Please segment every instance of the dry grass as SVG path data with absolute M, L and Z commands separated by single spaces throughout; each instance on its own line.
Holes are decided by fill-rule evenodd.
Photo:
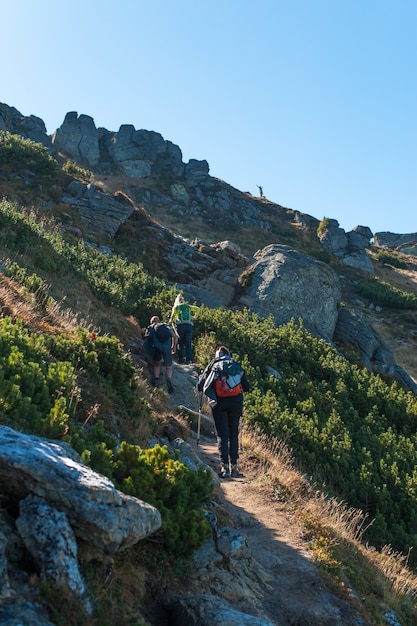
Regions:
M 404 619 L 404 624 L 417 624 L 417 614 L 413 604 L 417 595 L 417 575 L 408 567 L 408 556 L 394 551 L 389 545 L 379 551 L 363 542 L 363 534 L 372 520 L 368 520 L 363 512 L 348 506 L 344 503 L 316 489 L 312 483 L 295 468 L 293 457 L 284 444 L 257 431 L 243 428 L 242 437 L 242 444 L 244 451 L 242 458 L 255 456 L 258 463 L 258 474 L 261 480 L 270 482 L 278 499 L 285 500 L 296 513 L 299 521 L 305 528 L 310 547 L 315 554 L 318 566 L 332 578 L 336 589 L 345 596 L 347 592 L 361 599 L 366 605 L 367 614 L 375 616 L 389 609 L 394 611 Z

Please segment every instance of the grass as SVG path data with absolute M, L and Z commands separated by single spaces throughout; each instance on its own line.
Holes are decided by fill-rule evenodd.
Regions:
M 244 428 L 242 434 L 243 453 L 241 459 L 243 464 L 249 459 L 257 464 L 256 479 L 270 485 L 277 499 L 285 503 L 296 518 L 303 531 L 303 540 L 311 552 L 317 566 L 332 588 L 343 600 L 351 603 L 371 625 L 385 624 L 384 614 L 393 610 L 401 626 L 412 626 L 417 623 L 417 576 L 408 566 L 407 556 L 395 552 L 388 545 L 378 551 L 364 544 L 362 538 L 366 525 L 370 523 L 361 511 L 350 508 L 340 501 L 315 488 L 314 484 L 296 469 L 294 460 L 283 442 L 273 440 L 262 434 Z

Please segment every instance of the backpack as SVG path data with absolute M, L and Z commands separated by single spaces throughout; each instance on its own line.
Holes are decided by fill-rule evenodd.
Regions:
M 178 307 L 178 321 L 181 322 L 191 322 L 192 318 L 190 306 L 186 303 L 181 303 Z
M 215 380 L 214 386 L 215 392 L 217 397 L 233 397 L 238 395 L 243 392 L 242 384 L 240 382 L 233 387 L 228 386 L 230 382 L 229 377 L 221 375 Z
M 171 340 L 172 334 L 171 328 L 168 324 L 164 323 L 156 323 L 153 328 L 154 333 L 153 334 L 153 338 L 155 346 L 160 349 L 162 344 L 166 344 L 167 342 Z
M 230 358 L 220 360 L 215 364 L 214 369 L 217 373 L 217 377 L 214 383 L 214 389 L 217 397 L 231 397 L 239 395 L 243 392 L 243 388 L 241 382 L 243 370 L 239 363 Z

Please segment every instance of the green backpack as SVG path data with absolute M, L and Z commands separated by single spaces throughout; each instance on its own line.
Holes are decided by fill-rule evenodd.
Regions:
M 192 318 L 190 306 L 186 303 L 181 303 L 183 304 L 178 305 L 178 321 L 181 322 L 191 322 Z

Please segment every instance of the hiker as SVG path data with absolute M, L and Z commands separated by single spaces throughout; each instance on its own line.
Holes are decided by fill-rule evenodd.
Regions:
M 193 316 L 198 313 L 199 307 L 186 303 L 182 294 L 178 294 L 176 298 L 170 316 L 170 322 L 174 322 L 178 338 L 178 363 L 184 363 L 184 357 L 187 364 L 193 364 L 192 346 L 193 324 Z
M 153 370 L 153 377 L 152 382 L 155 387 L 160 387 L 160 380 L 161 364 L 163 360 L 166 369 L 167 389 L 170 394 L 174 392 L 172 381 L 173 368 L 172 366 L 173 360 L 172 355 L 176 352 L 177 338 L 175 334 L 169 325 L 165 323 L 161 323 L 159 317 L 155 315 L 150 320 L 150 324 L 146 329 L 144 337 L 145 341 L 144 344 L 146 353 L 150 359 Z
M 259 190 L 259 194 L 261 198 L 264 198 L 263 187 L 259 185 L 257 185 L 257 186 Z
M 216 350 L 215 357 L 209 364 L 199 378 L 196 388 L 208 397 L 208 402 L 211 408 L 217 434 L 220 465 L 219 476 L 223 478 L 241 476 L 237 467 L 238 453 L 239 424 L 243 409 L 243 392 L 250 389 L 249 383 L 245 373 L 240 364 L 233 360 L 228 349 L 222 345 Z

